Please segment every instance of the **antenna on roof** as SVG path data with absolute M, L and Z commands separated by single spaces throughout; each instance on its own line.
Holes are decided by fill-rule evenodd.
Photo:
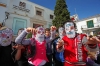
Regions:
M 77 14 L 76 9 L 75 7 L 75 14 Z
M 76 14 L 78 21 L 79 19 L 77 12 L 75 7 L 75 16 Z

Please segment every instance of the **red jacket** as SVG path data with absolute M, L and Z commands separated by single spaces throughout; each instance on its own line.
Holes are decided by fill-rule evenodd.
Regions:
M 86 62 L 87 55 L 87 51 L 83 44 L 82 43 L 82 38 L 87 35 L 82 34 L 78 34 L 76 37 L 71 39 L 72 38 L 69 38 L 66 36 L 63 37 L 63 40 L 65 44 L 64 45 L 65 50 L 64 51 L 64 56 L 65 60 L 72 63 L 77 63 L 75 62 L 81 61 Z

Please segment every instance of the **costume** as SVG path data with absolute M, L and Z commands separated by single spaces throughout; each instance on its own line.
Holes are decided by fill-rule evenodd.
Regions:
M 59 66 L 57 65 L 62 66 L 63 66 L 63 62 L 65 61 L 64 58 L 64 54 L 63 56 L 64 51 L 58 52 L 57 52 L 56 48 L 57 42 L 60 38 L 61 40 L 64 35 L 65 35 L 64 30 L 63 26 L 62 28 L 61 26 L 58 30 L 59 34 L 59 37 L 55 38 L 54 43 L 53 41 L 54 51 L 54 56 L 55 60 L 54 58 L 55 64 L 55 66 Z
M 48 63 L 48 60 L 46 56 L 46 41 L 44 35 L 45 30 L 44 29 L 43 27 L 39 27 L 35 29 L 37 30 L 36 35 L 33 34 L 33 37 L 30 39 L 22 39 L 26 36 L 27 32 L 25 29 L 18 37 L 17 37 L 15 41 L 17 44 L 20 43 L 24 45 L 28 45 L 31 44 L 31 45 L 35 45 L 36 49 L 35 51 L 35 55 L 34 56 L 29 58 L 28 60 L 29 64 L 37 66 L 40 65 L 44 65 L 47 61 Z
M 65 31 L 66 35 L 62 38 L 63 42 L 62 43 L 64 46 L 64 60 L 65 58 L 64 66 L 86 66 L 87 51 L 85 48 L 84 44 L 87 42 L 86 37 L 86 35 L 84 34 L 77 34 L 75 31 L 75 26 L 73 22 L 67 22 L 66 24 L 65 22 L 64 28 L 65 26 Z M 59 42 L 58 43 L 59 45 Z
M 12 45 L 11 45 L 13 38 L 13 31 L 9 28 L 5 27 L 1 27 L 3 28 L 0 28 L 0 66 L 14 66 L 14 62 L 11 55 L 12 51 Z
M 64 52 L 64 56 L 65 60 L 64 66 L 70 66 L 79 65 L 77 64 L 85 66 L 86 65 L 85 61 L 86 63 L 87 53 L 86 55 L 87 51 L 84 46 L 81 42 L 83 38 L 85 35 L 81 34 L 82 35 L 77 35 L 75 38 L 71 39 L 66 36 L 63 37 L 64 45 L 64 50 L 65 48 Z M 81 37 L 82 37 L 82 38 L 81 39 Z

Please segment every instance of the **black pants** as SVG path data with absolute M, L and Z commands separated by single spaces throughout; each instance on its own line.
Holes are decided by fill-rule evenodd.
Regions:
M 48 55 L 46 55 L 49 61 L 50 62 L 48 62 L 43 66 L 52 66 L 52 62 L 53 64 L 52 59 L 52 54 Z
M 28 63 L 28 66 L 35 66 L 33 65 Z
M 14 62 L 11 55 L 12 49 L 11 45 L 7 46 L 0 46 L 0 66 L 14 66 Z
M 54 59 L 55 65 L 53 66 L 64 66 L 63 63 L 64 62 L 59 61 L 56 59 Z
M 15 66 L 28 66 L 28 62 L 26 61 L 16 61 L 15 64 Z

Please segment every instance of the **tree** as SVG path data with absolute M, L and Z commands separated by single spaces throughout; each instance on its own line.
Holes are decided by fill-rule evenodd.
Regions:
M 63 26 L 64 22 L 65 22 L 70 19 L 70 13 L 67 8 L 68 8 L 66 4 L 66 1 L 64 0 L 56 0 L 56 5 L 55 6 L 54 13 L 55 17 L 53 21 L 53 25 L 57 27 L 57 28 L 61 26 Z

